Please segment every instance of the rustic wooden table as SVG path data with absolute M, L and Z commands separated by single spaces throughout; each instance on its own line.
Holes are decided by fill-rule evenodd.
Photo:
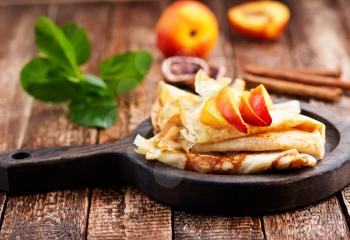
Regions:
M 109 142 L 127 135 L 136 125 L 150 114 L 150 107 L 155 94 L 156 83 L 161 79 L 160 66 L 162 56 L 155 46 L 154 30 L 155 24 L 166 2 L 110 3 L 30 5 L 12 6 L 0 6 L 0 112 L 0 149 L 5 150 L 11 148 Z M 123 238 L 134 239 L 141 238 L 158 239 L 207 238 L 228 239 L 232 238 L 253 239 L 350 239 L 348 224 L 350 205 L 350 187 L 321 202 L 299 210 L 266 216 L 219 216 L 196 213 L 175 209 L 152 200 L 134 188 L 116 183 L 115 187 L 100 187 L 61 191 L 23 196 L 9 196 L 0 192 L 1 228 L 0 239 L 118 239 Z M 129 49 L 146 49 L 153 54 L 155 62 L 149 75 L 135 91 L 120 98 L 119 121 L 115 126 L 105 131 L 84 128 L 74 125 L 66 119 L 66 107 L 49 105 L 34 101 L 24 93 L 20 87 L 18 78 L 21 67 L 35 52 L 33 40 L 33 23 L 38 15 L 48 15 L 60 23 L 72 20 L 82 25 L 88 30 L 93 46 L 93 58 L 86 67 L 90 71 L 96 71 L 97 63 L 104 57 Z M 240 74 L 241 64 L 248 61 L 274 66 L 315 66 L 342 67 L 345 78 L 350 79 L 350 4 L 345 0 L 312 0 L 306 1 L 298 0 L 289 2 L 293 15 L 289 26 L 283 38 L 273 43 L 257 42 L 245 39 L 232 32 L 226 21 L 226 9 L 234 2 L 221 2 L 207 1 L 220 20 L 221 38 L 209 61 L 225 64 L 228 69 L 228 75 L 233 77 Z M 344 97 L 338 104 L 332 104 L 310 101 L 322 108 L 328 108 L 343 114 L 345 122 L 350 119 L 350 98 Z

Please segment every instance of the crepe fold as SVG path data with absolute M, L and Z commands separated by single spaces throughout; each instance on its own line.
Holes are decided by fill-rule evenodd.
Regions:
M 272 169 L 282 169 L 297 168 L 316 165 L 318 159 L 322 159 L 325 153 L 325 124 L 306 116 L 300 114 L 300 106 L 298 100 L 274 105 L 270 112 L 272 119 L 272 125 L 265 127 L 259 127 L 248 125 L 248 133 L 244 134 L 232 127 L 226 128 L 216 128 L 205 124 L 200 121 L 200 116 L 204 101 L 209 97 L 215 95 L 217 91 L 228 84 L 227 79 L 217 81 L 210 79 L 205 76 L 200 76 L 196 81 L 196 89 L 202 96 L 193 94 L 162 82 L 158 83 L 157 98 L 152 108 L 152 123 L 155 135 L 150 140 L 139 136 L 135 139 L 136 151 L 150 160 L 158 160 L 174 167 L 207 173 L 230 174 L 246 174 L 257 173 Z M 232 86 L 239 91 L 243 91 L 245 82 L 238 80 Z
M 137 149 L 138 153 L 145 155 L 148 160 L 157 160 L 171 166 L 176 167 L 181 169 L 192 170 L 203 173 L 228 174 L 249 174 L 260 173 L 269 170 L 277 169 L 277 170 L 298 168 L 308 166 L 313 166 L 318 162 L 315 158 L 308 154 L 300 154 L 297 150 L 293 149 L 282 151 L 256 153 L 242 152 L 244 153 L 209 154 L 185 152 L 180 150 L 160 149 L 151 145 L 150 141 L 138 135 L 134 142 L 138 146 L 142 146 Z

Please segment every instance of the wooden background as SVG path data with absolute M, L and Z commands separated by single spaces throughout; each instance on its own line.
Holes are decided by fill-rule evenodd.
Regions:
M 155 96 L 156 83 L 161 80 L 160 67 L 162 56 L 155 46 L 154 29 L 156 21 L 167 3 L 166 1 L 146 1 L 134 3 L 115 3 L 109 2 L 82 4 L 59 4 L 13 5 L 3 4 L 0 9 L 0 150 L 12 148 L 110 142 L 126 135 L 140 122 L 149 116 L 151 103 Z M 349 228 L 350 188 L 345 189 L 334 196 L 319 203 L 302 209 L 268 216 L 221 216 L 190 212 L 172 208 L 156 202 L 131 187 L 115 183 L 113 187 L 100 187 L 61 191 L 23 196 L 9 196 L 0 192 L 0 202 L 1 222 L 0 239 L 138 239 L 252 239 L 349 239 Z M 93 57 L 85 69 L 95 72 L 100 59 L 128 49 L 145 49 L 152 52 L 155 60 L 151 72 L 140 86 L 131 93 L 120 97 L 119 121 L 115 126 L 105 131 L 80 127 L 69 122 L 66 117 L 66 107 L 49 105 L 34 101 L 21 90 L 18 79 L 20 69 L 27 60 L 35 54 L 33 38 L 33 23 L 39 15 L 48 15 L 60 24 L 72 19 L 86 28 L 92 41 L 93 49 Z M 272 66 L 313 66 L 342 67 L 345 79 L 350 79 L 350 3 L 346 0 L 289 0 L 288 4 L 292 12 L 292 19 L 284 36 L 276 43 L 250 41 L 232 32 L 227 23 L 226 10 L 235 3 L 231 1 L 207 1 L 220 21 L 221 35 L 216 49 L 208 61 L 224 64 L 228 69 L 228 76 L 239 76 L 242 63 L 247 62 L 261 63 Z M 315 101 L 310 102 L 322 108 L 328 108 L 344 115 L 344 121 L 350 120 L 350 97 L 343 97 L 338 104 L 328 104 Z

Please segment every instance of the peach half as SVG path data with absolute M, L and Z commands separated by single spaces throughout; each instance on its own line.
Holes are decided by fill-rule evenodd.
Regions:
M 273 40 L 279 38 L 283 32 L 289 20 L 290 16 L 290 12 L 287 6 L 282 3 L 275 1 L 255 1 L 241 4 L 233 7 L 229 9 L 228 14 L 228 18 L 232 28 L 244 35 L 255 38 Z

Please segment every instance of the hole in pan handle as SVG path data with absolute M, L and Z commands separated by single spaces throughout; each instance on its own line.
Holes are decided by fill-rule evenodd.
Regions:
M 20 194 L 30 192 L 35 192 L 64 189 L 73 188 L 84 187 L 119 181 L 118 176 L 118 171 L 120 164 L 123 160 L 128 160 L 128 150 L 132 145 L 134 134 L 126 138 L 111 144 L 71 146 L 44 148 L 11 150 L 0 155 L 0 190 L 13 194 Z

